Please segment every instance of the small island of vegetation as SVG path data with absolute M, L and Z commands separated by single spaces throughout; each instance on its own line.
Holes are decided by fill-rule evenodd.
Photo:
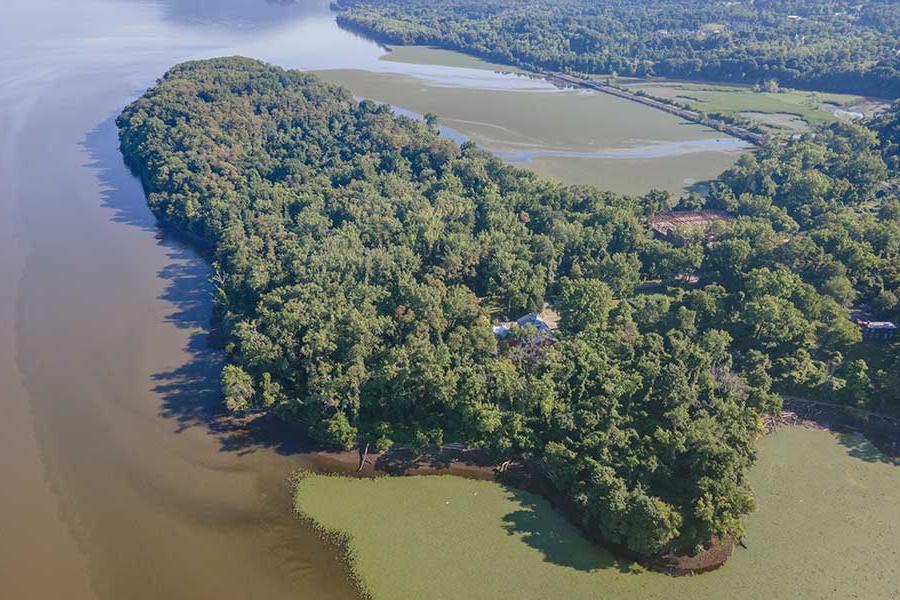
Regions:
M 783 146 L 772 145 L 742 159 L 713 186 L 708 198 L 651 193 L 638 198 L 546 181 L 468 144 L 460 146 L 439 136 L 433 114 L 418 122 L 305 74 L 242 58 L 222 58 L 178 64 L 118 118 L 122 152 L 143 183 L 157 218 L 211 249 L 218 321 L 229 360 L 221 375 L 227 406 L 235 412 L 262 411 L 305 424 L 310 436 L 324 446 L 425 447 L 454 442 L 534 467 L 582 530 L 637 555 L 692 551 L 723 537 L 740 538 L 754 503 L 747 476 L 765 416 L 780 412 L 779 391 L 822 394 L 853 407 L 896 409 L 898 369 L 844 358 L 861 345 L 861 329 L 848 318 L 853 303 L 865 302 L 885 317 L 898 315 L 900 204 L 883 183 L 888 174 L 881 151 L 897 147 L 860 126 L 835 124 Z M 561 316 L 552 343 L 525 343 L 541 332 L 529 325 L 512 335 L 523 343 L 504 343 L 491 326 L 550 304 Z M 727 214 L 729 218 L 661 238 L 648 225 L 657 212 L 702 208 Z M 882 361 L 897 361 L 892 351 L 878 353 Z

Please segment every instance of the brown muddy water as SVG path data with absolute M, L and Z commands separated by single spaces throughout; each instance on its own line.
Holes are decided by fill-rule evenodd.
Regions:
M 124 167 L 118 151 L 113 118 L 174 62 L 236 53 L 302 69 L 358 69 L 393 73 L 445 88 L 504 89 L 512 78 L 484 70 L 378 61 L 383 52 L 376 45 L 338 30 L 324 0 L 292 3 L 255 0 L 1 0 L 0 11 L 0 431 L 0 597 L 17 599 L 350 598 L 355 594 L 334 551 L 293 519 L 287 476 L 309 461 L 290 449 L 238 439 L 210 428 L 209 419 L 217 408 L 219 356 L 205 346 L 210 303 L 207 267 L 194 251 L 160 231 L 146 207 L 140 186 Z M 518 94 L 528 84 L 546 93 L 545 82 L 515 83 Z

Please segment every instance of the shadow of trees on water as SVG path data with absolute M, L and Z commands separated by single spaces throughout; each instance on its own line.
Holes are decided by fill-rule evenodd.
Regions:
M 190 332 L 184 350 L 189 358 L 176 368 L 152 374 L 151 388 L 160 398 L 160 416 L 176 423 L 175 432 L 179 433 L 191 428 L 203 427 L 216 437 L 221 451 L 248 454 L 262 448 L 270 448 L 281 454 L 291 454 L 310 450 L 301 428 L 266 417 L 235 419 L 224 410 L 219 378 L 225 355 L 210 346 L 209 339 L 213 302 L 209 265 L 199 251 L 171 230 L 161 226 L 148 208 L 140 180 L 126 166 L 119 150 L 117 128 L 114 117 L 110 117 L 85 136 L 83 146 L 91 160 L 86 166 L 94 171 L 99 180 L 102 206 L 111 211 L 111 221 L 152 233 L 155 245 L 165 253 L 167 264 L 154 275 L 166 284 L 159 298 L 173 308 L 165 317 L 165 323 Z
M 507 486 L 508 496 L 523 508 L 506 514 L 503 518 L 504 526 L 508 534 L 518 536 L 523 542 L 541 553 L 545 561 L 564 567 L 586 572 L 614 568 L 624 573 L 631 573 L 635 571 L 629 563 L 618 560 L 607 550 L 585 538 L 561 513 L 554 509 L 548 501 L 532 493 Z
M 784 410 L 796 415 L 794 424 L 820 428 L 833 432 L 839 443 L 846 448 L 849 456 L 871 463 L 881 463 L 900 466 L 900 419 L 890 415 L 866 410 L 854 410 L 840 404 L 788 396 L 784 396 Z
M 850 456 L 871 463 L 881 463 L 900 467 L 900 444 L 896 440 L 876 439 L 870 439 L 860 433 L 852 433 L 840 433 L 836 435 L 841 445 L 845 447 Z

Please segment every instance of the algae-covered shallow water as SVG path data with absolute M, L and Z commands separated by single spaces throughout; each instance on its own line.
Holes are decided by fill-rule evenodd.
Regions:
M 500 598 L 588 600 L 641 599 L 697 600 L 729 598 L 770 600 L 845 599 L 887 600 L 900 597 L 900 469 L 863 439 L 802 428 L 787 428 L 760 440 L 759 459 L 751 474 L 759 510 L 748 519 L 747 549 L 738 549 L 730 561 L 719 570 L 699 576 L 675 578 L 616 562 L 609 553 L 589 543 L 541 498 L 493 483 L 448 476 L 368 479 L 310 476 L 300 482 L 297 497 L 298 509 L 322 527 L 348 534 L 357 574 L 376 599 L 466 599 L 471 600 Z

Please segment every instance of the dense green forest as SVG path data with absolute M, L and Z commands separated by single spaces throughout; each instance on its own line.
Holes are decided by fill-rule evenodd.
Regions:
M 883 157 L 891 173 L 895 178 L 900 177 L 900 100 L 898 100 L 886 111 L 873 118 L 868 125 L 874 130 L 879 138 Z
M 445 0 L 337 0 L 338 23 L 385 43 L 433 45 L 467 52 L 488 59 L 535 69 L 633 76 L 657 76 L 727 82 L 757 83 L 773 80 L 792 87 L 894 98 L 900 96 L 900 4 L 894 0 L 750 0 L 714 3 L 703 0 Z
M 845 124 L 745 157 L 721 178 L 707 200 L 689 195 L 676 206 L 721 208 L 738 218 L 717 224 L 712 243 L 706 234 L 687 232 L 676 245 L 654 238 L 647 224 L 651 214 L 676 207 L 675 198 L 656 192 L 637 198 L 546 181 L 469 144 L 459 146 L 438 135 L 433 117 L 417 122 L 302 72 L 287 71 L 244 58 L 223 58 L 177 65 L 118 118 L 123 154 L 144 182 L 150 207 L 161 220 L 212 247 L 217 313 L 227 340 L 228 364 L 221 375 L 227 407 L 237 412 L 263 410 L 307 424 L 310 435 L 324 445 L 348 448 L 363 440 L 383 447 L 399 442 L 421 447 L 456 441 L 508 458 L 524 457 L 541 466 L 551 484 L 577 508 L 581 526 L 643 555 L 697 546 L 717 535 L 739 535 L 753 502 L 746 478 L 763 414 L 779 412 L 778 389 L 823 393 L 857 407 L 897 401 L 896 370 L 887 373 L 842 357 L 859 343 L 860 331 L 848 318 L 848 306 L 864 300 L 895 316 L 900 278 L 900 203 L 884 197 L 879 183 L 887 173 L 875 133 Z M 530 351 L 527 344 L 498 343 L 491 324 L 542 308 L 548 302 L 561 313 L 558 342 Z

